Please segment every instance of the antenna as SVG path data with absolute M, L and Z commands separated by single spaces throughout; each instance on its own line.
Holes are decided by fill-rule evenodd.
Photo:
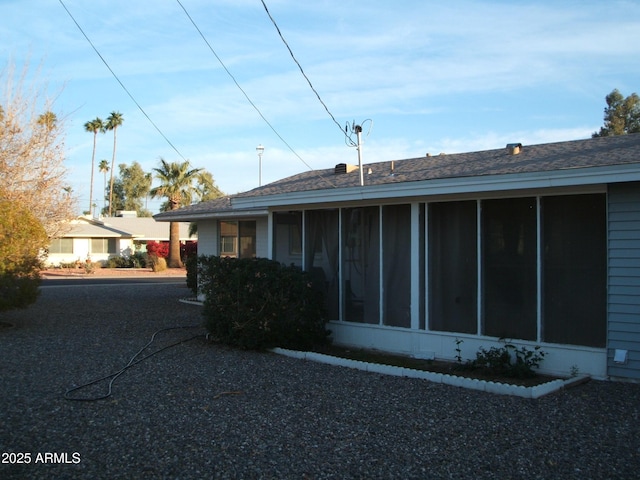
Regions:
M 359 174 L 360 180 L 360 186 L 364 186 L 364 175 L 362 161 L 362 132 L 363 130 L 362 125 L 357 125 L 354 120 L 350 127 L 348 123 L 345 127 L 345 133 L 347 133 L 346 140 L 347 145 L 351 147 L 356 147 L 358 155 Z M 367 133 L 368 137 L 370 133 L 372 128 L 373 121 L 371 119 L 367 119 L 361 123 L 363 124 L 370 121 L 369 129 Z M 354 142 L 351 136 L 355 133 L 356 137 L 356 141 Z M 350 129 L 351 133 L 348 133 Z

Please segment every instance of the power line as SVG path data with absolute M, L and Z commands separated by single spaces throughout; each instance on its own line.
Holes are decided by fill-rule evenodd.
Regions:
M 85 38 L 116 80 L 127 94 L 142 113 L 158 132 L 171 147 L 182 159 L 186 161 L 186 158 L 181 153 L 173 144 L 153 121 L 115 73 L 108 63 L 101 54 L 79 24 L 63 2 L 63 0 L 59 0 L 60 3 Z
M 255 109 L 258 114 L 274 133 L 287 147 L 308 169 L 315 172 L 315 171 L 289 144 L 278 132 L 272 124 L 267 119 L 241 86 L 233 75 L 226 66 L 222 60 L 215 51 L 200 29 L 186 9 L 180 0 L 176 0 L 205 43 L 228 75 L 242 93 L 251 106 Z M 335 188 L 335 186 L 327 179 L 320 177 L 323 180 Z
M 269 11 L 267 6 L 264 0 L 260 0 L 269 18 L 273 24 L 280 38 L 288 50 L 291 57 L 298 67 L 302 75 L 305 79 L 317 98 L 333 121 L 338 127 L 343 135 L 352 143 L 353 142 L 343 129 L 343 128 L 337 121 L 313 85 L 299 62 L 293 52 L 288 43 L 283 36 L 279 27 Z

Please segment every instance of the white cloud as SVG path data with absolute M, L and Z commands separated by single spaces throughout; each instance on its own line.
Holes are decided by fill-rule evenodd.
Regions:
M 399 3 L 377 0 L 362 4 L 333 0 L 313 2 L 270 0 L 267 4 L 308 77 L 340 125 L 371 118 L 376 126 L 364 145 L 365 162 L 407 158 L 431 153 L 468 151 L 499 148 L 512 141 L 529 144 L 589 137 L 601 118 L 605 94 L 617 87 L 627 94 L 638 89 L 640 44 L 640 4 L 626 1 L 566 3 L 545 0 L 520 2 L 463 0 L 440 3 L 409 0 Z M 233 192 L 257 185 L 256 144 L 265 144 L 264 183 L 307 169 L 265 123 L 230 78 L 176 2 L 144 2 L 64 0 L 67 6 L 130 92 L 167 137 L 193 165 L 209 169 L 223 189 Z M 329 168 L 342 161 L 357 162 L 355 150 L 345 148 L 342 136 L 299 71 L 260 4 L 252 0 L 191 0 L 182 2 L 231 73 L 274 128 L 297 153 L 314 168 Z M 58 103 L 70 117 L 67 147 L 76 191 L 86 190 L 85 172 L 91 153 L 91 136 L 82 130 L 83 122 L 117 109 L 125 114 L 125 123 L 119 136 L 118 162 L 138 161 L 147 169 L 154 167 L 159 157 L 179 158 L 120 87 L 57 1 L 34 0 L 30 9 L 11 2 L 0 3 L 1 36 L 10 40 L 0 57 L 23 56 L 27 50 L 42 63 L 52 82 L 68 82 Z M 110 136 L 103 136 L 99 144 L 99 158 L 110 158 Z

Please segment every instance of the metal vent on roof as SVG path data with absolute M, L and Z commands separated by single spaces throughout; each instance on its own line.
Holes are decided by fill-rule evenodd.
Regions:
M 334 174 L 337 175 L 343 174 L 350 173 L 356 170 L 358 170 L 358 166 L 342 163 L 341 164 L 337 164 L 335 167 Z
M 522 152 L 522 144 L 520 143 L 509 143 L 511 144 L 507 144 L 506 148 L 508 153 L 511 155 L 516 155 Z

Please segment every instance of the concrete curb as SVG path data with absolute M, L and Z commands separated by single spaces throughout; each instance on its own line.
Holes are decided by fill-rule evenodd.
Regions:
M 452 375 L 381 364 L 370 363 L 313 352 L 304 352 L 278 348 L 273 348 L 271 352 L 294 358 L 361 370 L 374 373 L 420 379 L 473 390 L 484 391 L 490 393 L 515 396 L 523 398 L 536 399 L 562 389 L 577 385 L 589 380 L 589 376 L 583 375 L 565 379 L 559 379 L 530 387 L 488 381 Z

